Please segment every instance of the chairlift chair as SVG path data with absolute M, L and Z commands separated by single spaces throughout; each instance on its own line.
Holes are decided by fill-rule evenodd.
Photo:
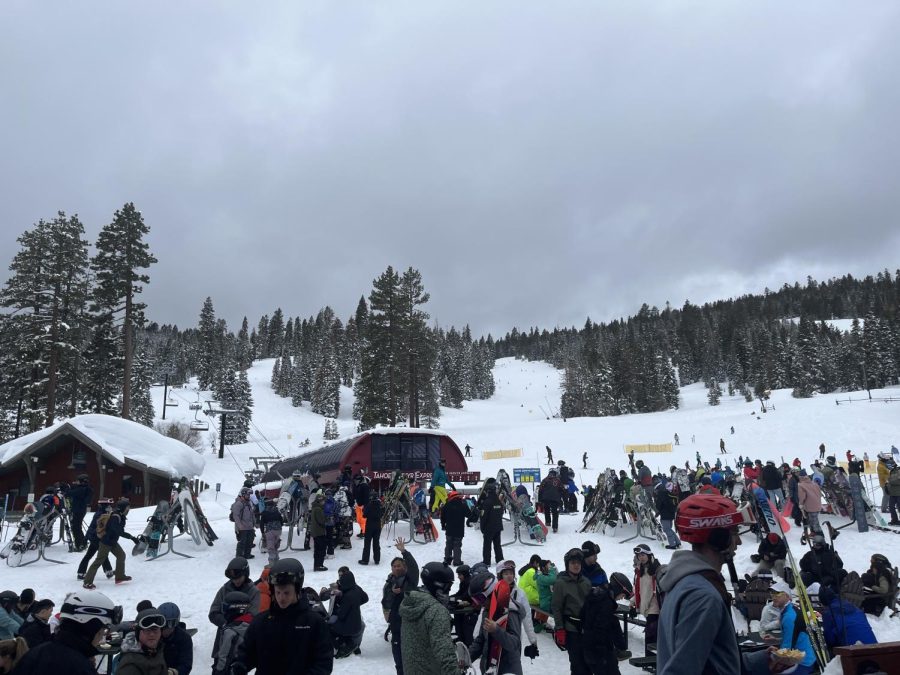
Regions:
M 190 430 L 197 431 L 208 431 L 209 427 L 208 421 L 204 420 L 195 420 L 190 423 Z
M 189 409 L 193 411 L 196 411 L 201 410 L 202 406 L 199 402 L 191 402 L 189 405 Z

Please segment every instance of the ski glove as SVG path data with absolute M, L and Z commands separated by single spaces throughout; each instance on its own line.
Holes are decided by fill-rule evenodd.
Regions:
M 533 660 L 535 658 L 539 656 L 539 652 L 537 644 L 530 644 L 524 648 L 523 652 L 525 656 Z
M 562 628 L 560 628 L 555 630 L 554 636 L 554 640 L 558 648 L 563 651 L 567 651 L 566 642 L 566 631 Z

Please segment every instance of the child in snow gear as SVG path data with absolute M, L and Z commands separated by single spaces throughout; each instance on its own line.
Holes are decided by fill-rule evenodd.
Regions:
M 250 611 L 250 599 L 247 594 L 239 591 L 229 591 L 223 599 L 222 612 L 226 622 L 222 629 L 217 651 L 214 655 L 213 675 L 230 675 L 231 667 L 237 659 L 238 648 L 242 643 L 253 617 Z

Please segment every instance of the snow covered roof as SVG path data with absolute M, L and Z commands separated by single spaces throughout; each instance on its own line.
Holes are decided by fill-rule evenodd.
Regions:
M 117 417 L 98 414 L 86 414 L 58 422 L 52 426 L 15 439 L 0 446 L 0 467 L 8 466 L 53 438 L 67 434 L 73 435 L 86 444 L 95 448 L 116 465 L 127 464 L 141 468 L 146 468 L 173 478 L 197 476 L 202 473 L 206 461 L 192 448 L 179 441 L 165 436 L 152 429 L 132 421 Z

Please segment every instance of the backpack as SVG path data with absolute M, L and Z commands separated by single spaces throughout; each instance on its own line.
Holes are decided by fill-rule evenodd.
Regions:
M 888 480 L 889 486 L 896 488 L 900 488 L 900 468 L 895 468 L 890 471 Z
M 106 513 L 99 516 L 95 528 L 96 535 L 98 540 L 102 539 L 106 533 L 107 527 L 111 514 Z

